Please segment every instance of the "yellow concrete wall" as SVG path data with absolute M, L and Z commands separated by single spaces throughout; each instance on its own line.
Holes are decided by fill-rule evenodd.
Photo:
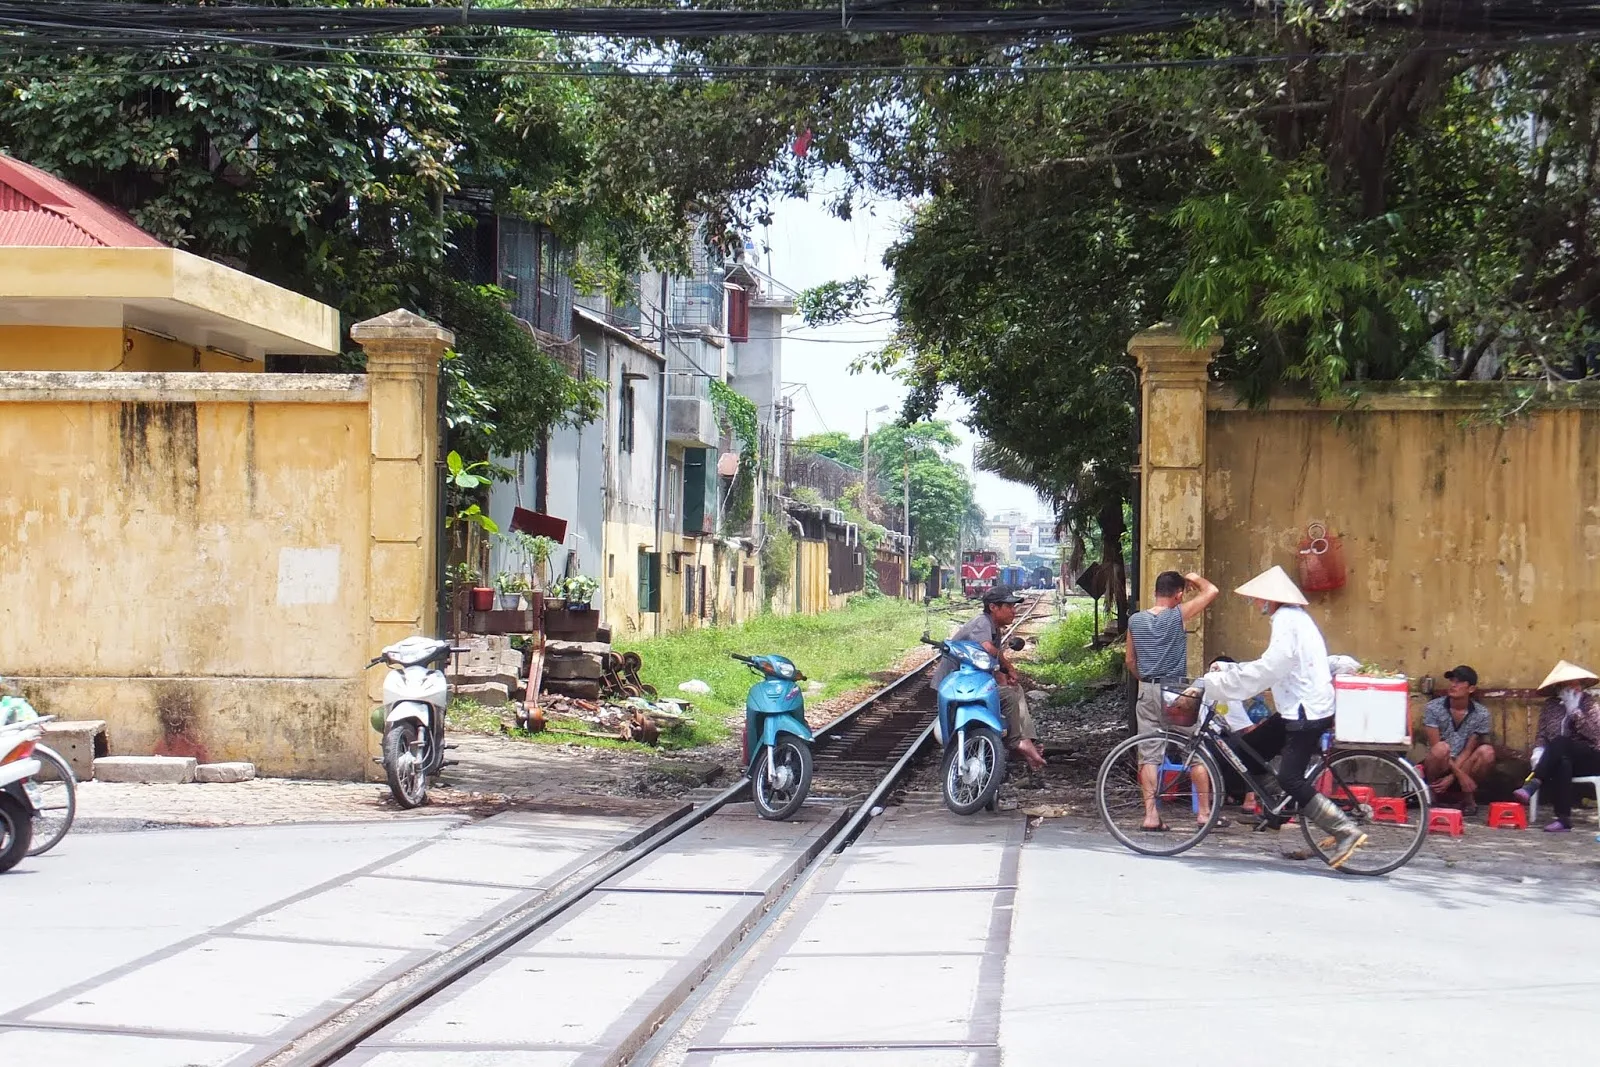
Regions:
M 1309 596 L 1331 651 L 1347 653 L 1420 679 L 1464 662 L 1477 668 L 1484 688 L 1532 688 L 1561 656 L 1592 666 L 1600 665 L 1600 618 L 1594 611 L 1600 580 L 1600 409 L 1584 404 L 1533 412 L 1499 426 L 1483 418 L 1484 407 L 1504 401 L 1496 385 L 1378 390 L 1355 408 L 1316 408 L 1300 401 L 1280 401 L 1268 410 L 1241 410 L 1226 392 L 1213 387 L 1206 426 L 1205 571 L 1225 591 L 1275 562 L 1296 574 L 1296 546 L 1307 522 L 1321 522 L 1342 537 L 1348 576 L 1344 589 Z M 1265 645 L 1268 625 L 1241 598 L 1225 594 L 1208 614 L 1205 654 L 1252 658 Z M 1516 700 L 1491 701 L 1498 735 L 1511 746 L 1527 746 L 1537 710 Z
M 275 381 L 305 376 L 251 375 L 263 392 L 241 391 L 225 401 L 173 387 L 175 380 L 201 376 L 168 375 L 163 400 L 114 401 L 100 385 L 92 400 L 66 384 L 0 393 L 0 556 L 0 595 L 9 623 L 0 629 L 0 660 L 46 714 L 106 720 L 114 753 L 195 749 L 208 760 L 250 760 L 264 773 L 349 778 L 364 775 L 367 726 L 362 666 L 368 653 L 369 431 L 365 378 L 331 375 L 344 385 L 314 395 L 303 380 L 284 384 L 301 399 L 285 400 L 271 389 Z
M 161 372 L 199 371 L 212 373 L 265 372 L 264 360 L 244 361 L 142 331 L 113 327 L 33 326 L 0 326 L 0 370 L 43 370 Z

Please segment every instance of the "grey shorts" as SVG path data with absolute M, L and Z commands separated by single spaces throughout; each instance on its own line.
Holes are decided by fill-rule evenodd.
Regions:
M 1164 731 L 1188 734 L 1193 733 L 1193 728 L 1177 727 L 1166 720 L 1162 695 L 1162 686 L 1158 683 L 1140 681 L 1135 707 L 1137 732 L 1141 734 Z M 1140 763 L 1147 765 L 1158 765 L 1163 762 L 1165 744 L 1153 741 L 1140 744 Z

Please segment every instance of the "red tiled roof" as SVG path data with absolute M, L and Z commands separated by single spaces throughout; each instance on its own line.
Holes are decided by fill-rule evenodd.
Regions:
M 0 246 L 61 247 L 166 247 L 163 243 L 140 229 L 126 216 L 82 190 L 22 161 L 0 153 Z

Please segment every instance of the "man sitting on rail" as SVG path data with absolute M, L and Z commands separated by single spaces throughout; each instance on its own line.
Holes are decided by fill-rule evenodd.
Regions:
M 1016 617 L 1016 606 L 1022 600 L 1010 586 L 994 585 L 982 595 L 983 613 L 961 627 L 950 640 L 978 642 L 995 660 L 998 666 L 995 672 L 1008 745 L 1025 760 L 1030 770 L 1038 772 L 1045 766 L 1045 760 L 1038 744 L 1036 731 L 1017 675 L 1003 648 L 1003 636 Z M 943 679 L 955 668 L 955 662 L 942 656 L 931 682 L 936 692 Z

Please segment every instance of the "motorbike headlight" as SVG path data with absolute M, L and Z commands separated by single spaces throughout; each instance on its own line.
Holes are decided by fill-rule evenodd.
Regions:
M 979 651 L 972 654 L 970 658 L 973 666 L 980 670 L 987 671 L 993 670 L 995 664 L 993 658 L 985 651 Z
M 775 665 L 775 670 L 779 677 L 785 680 L 794 680 L 796 674 L 796 670 L 792 664 L 784 663 L 779 663 Z

